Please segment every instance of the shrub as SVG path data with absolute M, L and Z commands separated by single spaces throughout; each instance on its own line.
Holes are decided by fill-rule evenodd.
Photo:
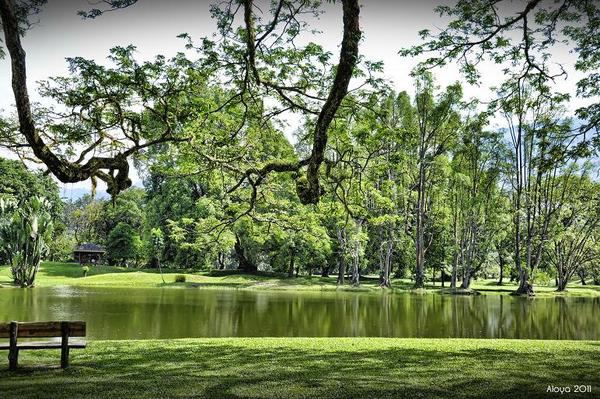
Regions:
M 537 284 L 538 285 L 543 285 L 547 286 L 551 285 L 554 281 L 554 277 L 555 278 L 552 274 L 542 270 L 537 270 L 533 277 L 533 283 Z
M 184 275 L 179 275 L 175 276 L 175 282 L 178 283 L 185 283 L 186 281 L 186 276 Z

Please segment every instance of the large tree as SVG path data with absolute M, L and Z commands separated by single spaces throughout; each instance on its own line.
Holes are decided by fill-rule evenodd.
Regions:
M 501 135 L 497 132 L 486 131 L 487 119 L 486 114 L 480 114 L 464 122 L 459 141 L 453 155 L 451 179 L 449 190 L 452 226 L 454 241 L 451 284 L 452 288 L 456 288 L 457 277 L 460 270 L 462 277 L 461 288 L 468 289 L 472 279 L 483 266 L 486 259 L 494 249 L 501 232 L 505 227 L 502 210 L 503 198 L 499 183 L 501 166 L 504 161 L 504 154 Z
M 11 60 L 12 82 L 18 117 L 17 132 L 6 135 L 14 139 L 13 147 L 24 145 L 62 182 L 74 182 L 99 178 L 107 183 L 109 193 L 114 195 L 130 186 L 128 158 L 148 148 L 163 143 L 189 140 L 176 129 L 177 122 L 189 115 L 181 115 L 181 105 L 191 90 L 202 91 L 209 76 L 232 89 L 232 97 L 210 107 L 198 116 L 199 120 L 230 106 L 251 106 L 266 98 L 274 98 L 278 105 L 261 113 L 266 119 L 285 111 L 299 112 L 311 117 L 312 145 L 308 158 L 281 163 L 273 162 L 241 171 L 241 179 L 255 185 L 271 172 L 298 172 L 306 168 L 304 176 L 298 173 L 297 190 L 303 203 L 316 203 L 322 194 L 319 182 L 319 170 L 325 158 L 329 127 L 347 92 L 358 58 L 358 47 L 361 35 L 358 0 L 342 0 L 343 31 L 339 61 L 334 67 L 328 61 L 328 55 L 318 44 L 298 45 L 299 37 L 311 29 L 303 17 L 318 14 L 319 2 L 304 2 L 300 4 L 285 0 L 273 2 L 266 18 L 260 8 L 251 0 L 224 2 L 212 9 L 221 37 L 217 42 L 205 38 L 200 45 L 201 58 L 192 65 L 180 56 L 168 61 L 161 57 L 153 62 L 138 64 L 131 59 L 132 48 L 114 49 L 112 57 L 117 69 L 107 69 L 87 60 L 75 59 L 70 61 L 75 77 L 71 79 L 59 79 L 45 91 L 62 105 L 74 109 L 81 118 L 73 121 L 69 114 L 51 129 L 37 121 L 30 103 L 27 85 L 26 57 L 21 42 L 21 35 L 27 30 L 30 12 L 38 11 L 43 1 L 27 2 L 1 0 L 0 14 L 6 47 Z M 103 3 L 115 9 L 133 5 L 137 1 L 108 1 Z M 85 147 L 70 153 L 54 143 L 80 148 L 77 144 Z M 99 9 L 83 15 L 96 18 L 104 11 Z M 243 21 L 239 29 L 232 28 L 239 20 Z M 246 124 L 242 118 L 239 130 Z
M 576 273 L 584 271 L 588 268 L 593 269 L 599 258 L 598 246 L 600 217 L 600 186 L 589 177 L 589 167 L 585 167 L 578 175 L 574 173 L 566 174 L 559 179 L 559 185 L 566 191 L 565 202 L 558 216 L 553 222 L 550 228 L 550 238 L 545 250 L 548 262 L 556 270 L 557 282 L 557 291 L 565 291 L 569 281 Z
M 498 101 L 494 104 L 504 117 L 510 142 L 511 154 L 508 176 L 511 186 L 511 199 L 513 211 L 514 243 L 514 262 L 519 275 L 519 285 L 516 294 L 533 294 L 531 278 L 542 261 L 543 249 L 548 237 L 549 228 L 564 204 L 566 194 L 565 187 L 560 187 L 558 179 L 570 158 L 579 153 L 570 151 L 573 141 L 570 133 L 571 129 L 570 120 L 564 117 L 564 102 L 569 98 L 564 95 L 551 92 L 548 87 L 535 84 L 528 84 L 528 80 L 518 77 L 507 82 L 501 87 Z
M 110 232 L 108 236 L 107 254 L 109 261 L 113 264 L 124 266 L 128 266 L 128 261 L 133 260 L 138 260 L 141 254 L 142 247 L 141 238 L 134 228 L 123 222 L 119 222 Z
M 446 153 L 456 140 L 460 126 L 460 117 L 456 109 L 461 105 L 462 92 L 461 87 L 457 84 L 448 87 L 444 93 L 438 95 L 432 76 L 427 72 L 416 78 L 416 86 L 415 105 L 418 124 L 418 144 L 416 150 L 416 156 L 418 169 L 416 181 L 415 230 L 416 263 L 415 274 L 415 288 L 423 288 L 425 280 L 425 256 L 427 247 L 425 239 L 426 218 L 432 204 L 430 192 L 432 170 L 437 158 Z

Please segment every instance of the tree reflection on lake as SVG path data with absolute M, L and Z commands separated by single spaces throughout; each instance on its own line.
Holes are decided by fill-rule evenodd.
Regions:
M 276 292 L 231 290 L 96 288 L 55 287 L 30 289 L 0 289 L 0 320 L 84 320 L 88 322 L 88 336 L 92 339 L 135 339 L 195 337 L 308 336 L 441 337 L 547 339 L 600 339 L 600 298 L 567 298 L 563 297 L 527 299 L 496 295 L 471 297 L 461 296 L 400 294 L 382 292 L 373 294 L 340 292 Z

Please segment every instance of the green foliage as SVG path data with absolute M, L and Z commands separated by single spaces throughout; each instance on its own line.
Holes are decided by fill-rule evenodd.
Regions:
M 146 227 L 161 229 L 163 239 L 163 243 L 159 258 L 166 264 L 177 266 L 174 259 L 182 257 L 178 254 L 182 251 L 181 240 L 182 236 L 175 233 L 169 235 L 169 220 L 178 221 L 194 215 L 195 203 L 203 194 L 205 190 L 205 185 L 189 177 L 171 177 L 166 173 L 167 165 L 160 166 L 156 165 L 151 168 L 149 176 L 145 180 L 144 184 L 147 195 L 146 200 Z M 158 250 L 151 244 L 151 248 Z
M 30 171 L 19 161 L 7 159 L 0 157 L 0 176 L 3 176 L 0 180 L 0 198 L 11 198 L 20 201 L 24 200 L 33 196 L 40 197 L 44 197 L 48 203 L 49 211 L 56 222 L 62 211 L 62 202 L 59 195 L 59 190 L 57 184 L 49 177 L 37 171 Z
M 186 276 L 184 275 L 176 275 L 174 279 L 175 283 L 185 283 L 186 281 Z
M 115 201 L 103 201 L 102 204 L 101 216 L 97 222 L 99 224 L 97 227 L 102 237 L 107 237 L 110 232 L 120 223 L 124 223 L 130 226 L 140 234 L 145 224 L 145 214 L 144 210 L 145 198 L 145 193 L 143 189 L 133 187 L 119 194 Z
M 47 259 L 53 261 L 67 261 L 73 258 L 73 251 L 77 244 L 76 239 L 65 230 L 58 234 L 56 232 L 57 229 L 55 227 L 55 233 L 53 238 L 48 244 L 49 253 Z
M 546 271 L 541 270 L 536 272 L 532 279 L 532 282 L 539 285 L 549 285 L 554 283 L 554 276 Z
M 110 232 L 107 239 L 107 255 L 111 263 L 127 266 L 127 262 L 133 260 L 138 261 L 142 252 L 142 240 L 133 227 L 123 222 L 119 222 Z
M 26 200 L 18 201 L 0 198 L 0 249 L 5 255 L 11 268 L 14 284 L 24 287 L 29 287 L 35 285 L 35 279 L 42 258 L 48 250 L 48 244 L 52 237 L 53 224 L 50 212 L 50 203 L 43 198 L 33 197 Z
M 145 256 L 152 257 L 153 253 L 151 249 L 145 251 L 139 248 L 144 246 L 141 240 L 145 233 L 149 234 L 146 221 L 146 192 L 139 188 L 132 188 L 123 192 L 113 201 L 94 198 L 87 194 L 77 200 L 65 202 L 63 217 L 66 227 L 63 238 L 55 243 L 57 247 L 56 260 L 66 260 L 76 245 L 84 243 L 94 243 L 107 246 L 110 244 L 110 233 L 121 223 L 130 227 L 135 233 L 135 251 L 124 258 L 119 255 L 115 257 L 108 257 L 114 262 L 122 262 L 126 259 L 134 259 L 138 264 L 143 262 Z M 124 244 L 120 243 L 113 247 L 117 253 L 116 247 Z
M 26 201 L 31 197 L 43 197 L 47 203 L 47 210 L 51 217 L 54 226 L 52 239 L 48 241 L 49 249 L 47 254 L 48 258 L 58 260 L 67 260 L 73 248 L 73 244 L 71 239 L 65 231 L 66 228 L 63 219 L 64 205 L 59 195 L 59 190 L 58 186 L 54 180 L 48 176 L 43 174 L 39 171 L 30 171 L 19 161 L 5 159 L 0 157 L 0 198 L 3 198 L 19 202 Z M 0 249 L 0 263 L 7 261 Z
M 600 57 L 597 50 L 600 36 L 600 7 L 595 2 L 556 2 L 534 1 L 516 3 L 505 0 L 491 2 L 482 0 L 460 0 L 451 5 L 443 5 L 436 8 L 440 16 L 446 19 L 446 27 L 436 32 L 425 30 L 420 32 L 423 43 L 400 51 L 400 55 L 413 57 L 424 54 L 429 54 L 419 69 L 424 70 L 456 62 L 469 82 L 478 84 L 482 78 L 479 67 L 487 61 L 495 64 L 499 71 L 516 79 L 532 80 L 537 85 L 554 84 L 557 77 L 567 75 L 552 49 L 559 44 L 570 49 L 574 56 L 575 68 L 578 72 L 577 95 L 591 101 L 576 111 L 577 116 L 583 122 L 579 130 L 581 134 L 577 149 L 590 152 L 590 147 L 598 148 L 600 141 L 597 135 L 590 137 L 586 133 L 598 128 L 600 120 L 600 105 L 597 101 L 597 96 L 600 91 L 600 75 L 596 72 L 600 64 Z
M 577 273 L 585 275 L 590 273 L 594 276 L 600 255 L 600 237 L 599 233 L 600 217 L 600 185 L 589 176 L 589 165 L 580 166 L 572 165 L 567 169 L 567 173 L 559 179 L 557 185 L 562 192 L 564 197 L 568 197 L 564 205 L 557 209 L 557 216 L 551 222 L 549 233 L 550 238 L 544 244 L 546 272 L 555 275 L 559 291 L 565 290 L 570 279 Z
M 101 239 L 104 235 L 101 226 L 103 222 L 103 202 L 95 199 L 89 195 L 85 195 L 74 201 L 70 200 L 65 203 L 65 208 L 63 216 L 68 232 L 78 244 L 89 242 L 95 243 L 104 241 Z

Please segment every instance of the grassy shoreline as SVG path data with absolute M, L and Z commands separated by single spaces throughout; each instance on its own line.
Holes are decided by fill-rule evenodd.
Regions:
M 20 355 L 20 370 L 9 373 L 5 355 L 0 362 L 0 398 L 38 399 L 71 398 L 252 398 L 442 398 L 452 397 L 475 398 L 544 398 L 562 395 L 546 392 L 549 386 L 570 388 L 568 396 L 586 398 L 598 396 L 600 391 L 600 342 L 485 339 L 337 338 L 214 338 L 157 340 L 91 341 L 87 349 L 71 351 L 71 369 L 59 369 L 60 351 L 23 351 Z M 38 287 L 48 287 L 66 285 L 89 287 L 222 289 L 336 291 L 335 278 L 323 279 L 319 277 L 294 279 L 276 275 L 247 275 L 236 273 L 183 273 L 179 270 L 166 272 L 164 285 L 158 272 L 105 267 L 91 268 L 87 277 L 83 277 L 80 266 L 70 264 L 44 263 L 39 275 Z M 512 286 L 497 287 L 491 282 L 476 282 L 475 287 L 487 295 L 511 293 Z M 360 289 L 343 287 L 347 290 L 376 293 L 381 291 L 375 278 L 366 278 Z M 559 295 L 581 296 L 599 295 L 597 287 L 578 287 Z M 0 266 L 0 295 L 10 286 L 9 269 Z M 398 280 L 392 292 L 410 292 L 410 282 Z M 557 296 L 553 287 L 538 287 L 538 296 Z M 575 385 L 591 386 L 592 393 L 574 393 Z M 186 283 L 174 283 L 175 275 L 186 274 Z M 426 293 L 439 293 L 439 287 L 428 287 Z
M 225 272 L 196 272 L 188 270 L 166 270 L 164 274 L 164 284 L 157 270 L 118 268 L 120 267 L 100 266 L 91 267 L 85 278 L 80 266 L 76 264 L 51 262 L 44 262 L 41 267 L 36 282 L 36 287 L 62 286 L 66 285 L 92 287 L 170 288 L 235 289 L 269 290 L 328 291 L 382 292 L 377 277 L 363 277 L 360 287 L 337 286 L 335 276 L 324 278 L 319 276 L 290 278 L 282 274 L 263 273 L 254 275 L 240 273 L 235 271 Z M 573 282 L 566 292 L 558 293 L 553 286 L 535 286 L 535 292 L 537 297 L 570 296 L 585 297 L 600 296 L 600 287 L 591 285 L 583 286 L 578 283 Z M 509 294 L 516 289 L 516 285 L 508 283 L 498 287 L 493 280 L 473 281 L 472 289 L 486 295 Z M 397 279 L 392 281 L 393 287 L 390 291 L 398 293 L 413 292 L 410 280 Z M 0 266 L 0 288 L 11 287 L 10 272 L 8 266 Z M 434 284 L 428 283 L 424 290 L 419 290 L 420 293 L 449 293 L 448 284 L 443 289 L 439 282 Z M 177 275 L 185 275 L 186 283 L 174 283 Z
M 87 349 L 72 351 L 70 369 L 64 371 L 58 368 L 59 351 L 22 351 L 19 371 L 11 372 L 0 362 L 0 389 L 3 398 L 153 398 L 192 397 L 199 398 L 242 397 L 293 398 L 308 397 L 331 398 L 349 397 L 364 398 L 438 398 L 453 397 L 476 398 L 543 398 L 561 395 L 546 393 L 548 385 L 561 386 L 590 385 L 593 392 L 579 395 L 572 392 L 568 397 L 595 397 L 600 391 L 600 343 L 584 341 L 539 341 L 517 340 L 348 338 L 220 338 L 212 339 L 155 340 L 145 341 L 92 341 Z

